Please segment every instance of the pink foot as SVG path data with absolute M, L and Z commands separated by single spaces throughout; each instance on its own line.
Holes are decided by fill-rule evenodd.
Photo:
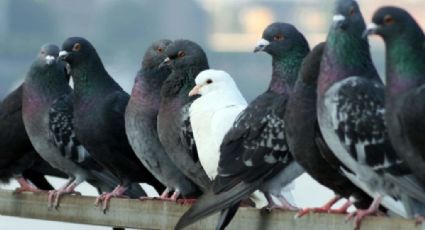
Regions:
M 37 193 L 46 192 L 46 191 L 38 189 L 24 178 L 23 177 L 19 177 L 18 176 L 17 181 L 20 185 L 20 187 L 15 189 L 14 193 L 16 194 L 24 192 L 30 192 Z
M 347 210 L 351 205 L 352 203 L 349 201 L 345 202 L 344 205 L 337 209 L 332 209 L 332 207 L 340 198 L 336 199 L 338 200 L 333 199 L 330 201 L 335 200 L 335 202 L 329 202 L 322 206 L 323 207 L 311 208 L 306 208 L 300 211 L 296 214 L 295 218 L 300 218 L 308 214 L 313 213 L 328 213 L 343 214 L 347 214 Z
M 73 190 L 75 189 L 59 189 L 57 190 L 52 190 L 48 191 L 48 208 L 53 208 L 57 209 L 59 207 L 60 199 L 63 195 L 68 195 L 66 194 L 72 195 L 70 194 L 77 195 L 81 195 L 81 193 L 76 191 Z
M 160 199 L 165 199 L 169 197 L 170 189 L 168 188 L 166 188 L 160 196 Z
M 365 210 L 359 209 L 351 213 L 346 217 L 346 221 L 348 221 L 352 219 L 354 219 L 355 229 L 360 229 L 360 226 L 362 221 L 366 216 L 375 215 L 379 214 L 378 210 L 379 208 L 379 206 L 382 200 L 382 196 L 378 195 L 380 196 L 376 197 L 368 209 Z
M 113 197 L 118 198 L 128 198 L 128 196 L 123 195 L 127 188 L 119 185 L 113 191 L 109 193 L 105 193 L 101 194 L 97 199 L 96 198 L 95 205 L 98 206 L 102 203 L 102 209 L 105 214 L 106 212 L 109 207 L 109 203 L 110 201 Z

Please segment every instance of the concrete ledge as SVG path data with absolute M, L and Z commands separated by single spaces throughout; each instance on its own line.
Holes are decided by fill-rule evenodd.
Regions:
M 105 214 L 98 208 L 94 206 L 95 197 L 79 196 L 65 196 L 61 201 L 59 208 L 50 210 L 47 207 L 47 194 L 31 194 L 27 193 L 19 194 L 14 194 L 10 191 L 0 190 L 0 215 L 55 221 L 95 225 L 124 227 L 140 229 L 172 229 L 179 218 L 190 206 L 177 204 L 173 202 L 165 202 L 152 200 L 144 201 L 125 199 L 112 199 L 109 211 Z M 230 230 L 280 230 L 284 229 L 293 230 L 352 230 L 354 225 L 350 222 L 346 224 L 344 215 L 328 214 L 312 214 L 296 220 L 293 218 L 296 213 L 292 212 L 273 211 L 267 214 L 262 214 L 259 210 L 251 208 L 240 208 L 236 216 L 228 228 Z M 415 226 L 415 222 L 398 218 L 374 217 L 369 217 L 363 223 L 361 230 L 425 230 L 422 225 Z M 189 227 L 188 229 L 214 229 L 217 219 L 217 215 L 214 215 Z

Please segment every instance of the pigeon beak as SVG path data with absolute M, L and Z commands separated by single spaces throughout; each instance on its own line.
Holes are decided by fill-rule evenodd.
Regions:
M 189 93 L 188 95 L 189 97 L 200 94 L 200 90 L 202 86 L 198 85 L 195 85 Z
M 347 25 L 346 17 L 340 14 L 336 14 L 338 15 L 334 15 L 332 21 L 333 19 L 333 24 L 334 28 L 336 28 L 345 29 L 348 24 Z
M 69 53 L 67 51 L 63 50 L 59 52 L 59 59 L 62 60 L 66 60 L 66 59 L 69 55 Z
M 368 24 L 366 29 L 365 30 L 362 35 L 362 36 L 365 40 L 369 35 L 376 34 L 377 34 L 377 29 L 378 31 L 379 27 L 378 25 L 374 23 L 369 23 L 371 24 Z
M 270 43 L 270 42 L 262 38 L 263 39 L 260 39 L 257 43 L 255 48 L 253 52 L 255 53 L 260 51 L 264 51 L 264 50 Z
M 55 58 L 55 57 L 50 55 L 47 55 L 45 58 L 46 64 L 48 65 L 50 65 L 54 62 Z
M 165 58 L 163 62 L 159 65 L 159 68 L 164 68 L 162 67 L 166 66 L 170 65 L 171 61 L 172 60 L 168 57 L 166 58 Z

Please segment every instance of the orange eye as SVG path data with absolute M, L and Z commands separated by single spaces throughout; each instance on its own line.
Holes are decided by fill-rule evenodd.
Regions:
M 390 25 L 394 23 L 395 20 L 394 19 L 391 15 L 386 15 L 384 18 L 384 22 L 386 25 Z
M 183 51 L 179 51 L 177 55 L 178 57 L 182 57 L 186 55 L 185 54 Z
M 351 9 L 350 7 L 349 14 L 350 16 L 354 16 L 355 14 L 355 9 L 353 6 Z
M 276 41 L 280 41 L 284 40 L 284 36 L 281 34 L 277 34 L 279 35 L 276 35 L 272 38 Z
M 207 84 L 211 84 L 213 81 L 210 79 L 209 78 L 206 82 Z
M 77 51 L 78 52 L 81 48 L 81 47 L 80 43 L 75 43 L 72 49 L 72 51 Z
M 159 47 L 157 49 L 158 52 L 162 53 L 164 51 L 163 48 Z

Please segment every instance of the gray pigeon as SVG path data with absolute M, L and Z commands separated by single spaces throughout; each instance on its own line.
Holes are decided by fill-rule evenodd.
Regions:
M 22 111 L 23 121 L 30 140 L 32 144 L 41 157 L 55 167 L 69 176 L 68 182 L 59 189 L 49 191 L 49 207 L 57 207 L 59 204 L 59 198 L 64 194 L 73 194 L 77 193 L 74 189 L 81 183 L 87 180 L 93 182 L 105 190 L 112 190 L 114 184 L 118 180 L 102 168 L 98 163 L 93 160 L 85 149 L 80 144 L 76 138 L 73 126 L 72 90 L 68 84 L 66 76 L 64 64 L 57 59 L 59 48 L 54 45 L 47 44 L 43 46 L 37 58 L 32 65 L 25 79 L 22 98 Z
M 304 36 L 292 25 L 285 23 L 273 23 L 266 28 L 254 51 L 264 51 L 271 55 L 273 68 L 272 78 L 268 89 L 249 104 L 247 108 L 241 112 L 231 128 L 224 138 L 220 148 L 220 157 L 217 176 L 214 181 L 212 190 L 206 193 L 184 214 L 176 225 L 175 229 L 181 229 L 218 211 L 224 210 L 219 221 L 217 229 L 224 229 L 236 213 L 241 201 L 258 189 L 264 193 L 269 203 L 269 208 L 277 208 L 272 196 L 283 199 L 280 195 L 282 188 L 291 182 L 297 177 L 303 173 L 302 169 L 294 160 L 288 149 L 284 133 L 285 125 L 283 119 L 287 101 L 290 95 L 303 59 L 309 53 L 309 46 Z
M 0 104 L 0 149 L 3 149 L 0 152 L 0 181 L 7 184 L 11 178 L 15 178 L 20 185 L 14 192 L 22 192 L 26 191 L 33 192 L 39 192 L 42 190 L 50 190 L 54 189 L 43 175 L 51 175 L 64 177 L 65 175 L 52 167 L 42 159 L 34 149 L 27 135 L 22 119 L 22 95 L 23 85 L 21 84 L 18 88 L 11 92 Z
M 316 109 L 317 93 L 317 80 L 319 73 L 321 60 L 325 44 L 323 41 L 313 49 L 303 61 L 298 78 L 287 106 L 285 116 L 285 131 L 289 148 L 295 159 L 306 171 L 310 176 L 321 184 L 334 191 L 336 196 L 323 206 L 318 208 L 307 208 L 298 213 L 296 217 L 300 217 L 310 212 L 319 212 L 346 213 L 348 208 L 353 204 L 356 208 L 366 208 L 370 206 L 372 198 L 354 184 L 342 173 L 340 169 L 344 165 L 336 157 L 326 144 L 324 140 L 318 125 Z M 332 210 L 332 206 L 342 198 L 353 198 L 353 202 L 348 201 L 340 208 Z
M 159 138 L 165 150 L 170 158 L 185 175 L 204 191 L 209 188 L 211 182 L 199 161 L 189 117 L 189 109 L 191 104 L 195 98 L 187 96 L 189 92 L 195 85 L 195 78 L 199 72 L 209 68 L 207 57 L 202 48 L 194 42 L 187 40 L 177 40 L 169 45 L 165 53 L 167 57 L 160 66 L 169 65 L 171 68 L 171 73 L 164 82 L 161 89 L 161 99 L 158 117 L 158 132 Z
M 366 27 L 357 2 L 353 0 L 337 0 L 333 24 L 329 31 L 326 44 L 321 63 L 321 68 L 318 81 L 318 89 L 317 112 L 320 129 L 327 144 L 340 161 L 344 163 L 348 170 L 342 169 L 350 180 L 369 194 L 374 197 L 374 201 L 368 209 L 364 210 L 360 209 L 350 214 L 349 218 L 354 217 L 356 226 L 360 224 L 362 219 L 366 216 L 375 213 L 384 198 L 392 198 L 395 203 L 401 207 L 401 211 L 392 206 L 387 208 L 407 217 L 412 215 L 412 210 L 408 207 L 406 200 L 412 198 L 425 202 L 425 192 L 413 179 L 410 170 L 406 165 L 396 154 L 389 139 L 384 119 L 385 110 L 384 105 L 384 86 L 378 75 L 371 58 L 368 41 L 362 38 L 362 34 Z
M 424 99 L 425 93 L 425 35 L 417 23 L 410 14 L 401 8 L 393 7 L 382 7 L 373 15 L 373 23 L 369 24 L 367 34 L 378 34 L 384 39 L 386 46 L 386 62 L 387 82 L 386 95 L 388 99 L 386 102 L 386 116 L 390 137 L 399 156 L 407 162 L 424 187 L 425 185 L 425 174 L 423 169 L 425 168 L 425 133 L 421 127 L 425 127 L 423 116 L 425 113 L 425 103 Z
M 157 119 L 160 103 L 160 91 L 163 81 L 167 78 L 171 71 L 169 67 L 165 66 L 161 68 L 158 67 L 166 57 L 164 52 L 171 42 L 168 40 L 160 40 L 153 43 L 147 50 L 144 56 L 141 69 L 137 74 L 131 96 L 127 106 L 125 116 L 126 132 L 130 143 L 135 153 L 148 170 L 163 184 L 167 187 L 160 197 L 162 199 L 167 199 L 176 200 L 180 194 L 184 197 L 198 195 L 200 191 L 197 186 L 184 175 L 177 167 L 167 154 L 159 140 L 157 128 Z M 169 198 L 169 192 L 175 193 Z

